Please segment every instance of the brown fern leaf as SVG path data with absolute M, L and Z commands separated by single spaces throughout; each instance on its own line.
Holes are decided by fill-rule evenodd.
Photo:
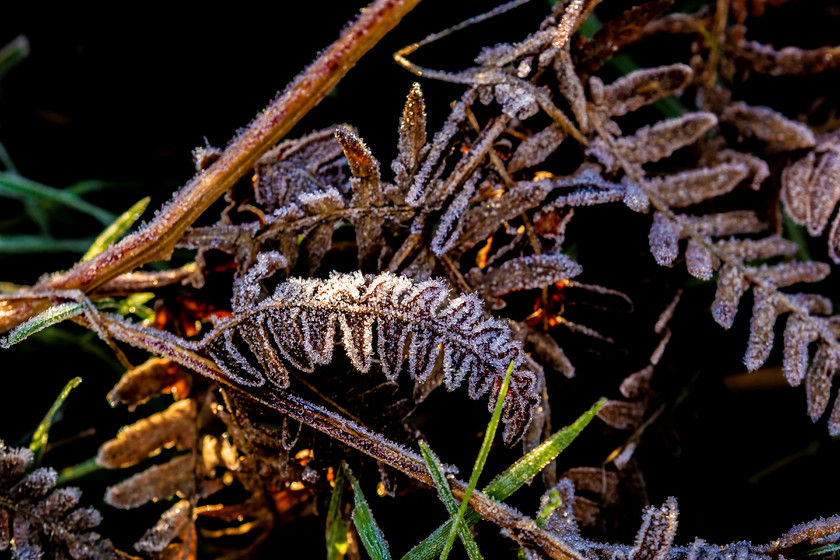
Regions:
M 148 553 L 159 553 L 169 548 L 182 548 L 177 544 L 172 544 L 173 539 L 180 538 L 182 542 L 188 541 L 192 526 L 194 510 L 189 500 L 184 499 L 179 501 L 169 509 L 163 513 L 159 521 L 142 536 L 133 546 L 137 551 Z
M 57 477 L 56 471 L 50 468 L 38 468 L 27 473 L 33 459 L 32 452 L 24 448 L 8 448 L 0 441 L 0 550 L 11 548 L 15 558 L 72 558 L 76 560 L 100 559 L 105 560 L 125 557 L 114 548 L 110 541 L 90 530 L 100 524 L 101 516 L 96 509 L 89 507 L 77 508 L 82 492 L 77 488 L 66 488 L 54 489 Z
M 606 86 L 596 77 L 590 78 L 590 91 L 592 102 L 598 111 L 612 117 L 621 116 L 636 110 L 657 100 L 673 94 L 688 85 L 694 75 L 691 68 L 683 64 L 670 65 L 634 71 Z
M 640 5 L 632 7 L 608 22 L 590 40 L 580 40 L 576 46 L 574 54 L 575 61 L 580 67 L 592 73 L 599 68 L 617 52 L 620 47 L 637 41 L 643 34 L 645 26 L 663 13 L 673 4 L 673 0 L 653 0 Z
M 649 180 L 647 186 L 671 208 L 683 208 L 727 193 L 734 189 L 738 184 L 748 176 L 749 168 L 745 165 L 738 163 L 724 163 L 713 167 L 696 169 Z
M 754 137 L 767 143 L 767 152 L 772 153 L 813 147 L 816 142 L 813 132 L 805 125 L 791 120 L 769 107 L 757 106 L 751 106 L 741 102 L 736 102 L 728 105 L 720 115 L 721 121 L 735 126 L 742 137 Z
M 790 164 L 782 173 L 782 199 L 788 214 L 795 223 L 807 226 L 808 232 L 813 236 L 822 235 L 840 198 L 840 145 L 836 139 L 831 138 L 820 143 L 804 157 Z M 840 263 L 840 218 L 834 217 L 828 239 L 829 254 L 835 263 Z
M 755 72 L 772 76 L 795 75 L 804 75 L 820 73 L 837 66 L 840 62 L 840 46 L 828 46 L 812 49 L 803 49 L 792 46 L 776 49 L 770 45 L 745 39 L 745 28 L 741 26 L 734 26 L 728 30 L 727 44 L 728 49 L 739 65 Z
M 341 126 L 336 129 L 335 135 L 344 152 L 353 176 L 350 180 L 352 195 L 350 206 L 368 208 L 374 206 L 383 206 L 386 202 L 380 175 L 380 164 L 360 138 L 352 129 L 346 126 Z M 366 270 L 373 268 L 382 246 L 382 228 L 385 217 L 369 214 L 359 217 L 355 222 L 355 230 L 358 250 L 359 269 Z
M 176 457 L 164 463 L 154 465 L 109 488 L 106 493 L 105 498 L 106 503 L 116 508 L 129 509 L 139 507 L 147 502 L 168 499 L 175 495 L 188 496 L 194 494 L 195 468 L 192 454 L 184 454 Z
M 151 358 L 146 362 L 124 374 L 120 380 L 108 394 L 108 400 L 112 405 L 125 404 L 132 410 L 152 397 L 163 394 L 171 394 L 177 399 L 183 398 L 188 395 L 192 385 L 192 375 L 183 367 L 167 359 L 159 358 Z
M 406 100 L 399 125 L 398 156 L 391 165 L 392 170 L 395 174 L 395 182 L 400 192 L 407 193 L 419 168 L 429 149 L 427 145 L 425 105 L 422 91 L 419 84 L 415 82 Z M 394 201 L 399 204 L 404 204 L 404 199 Z
M 619 157 L 624 162 L 631 164 L 640 164 L 659 161 L 679 149 L 695 142 L 709 129 L 717 123 L 717 118 L 713 113 L 696 112 L 642 127 L 631 136 L 623 136 L 615 140 L 612 146 L 608 146 L 600 137 L 593 141 L 587 153 L 600 159 L 607 168 L 616 169 L 617 163 L 614 157 Z
M 661 508 L 649 507 L 643 515 L 643 522 L 628 556 L 629 560 L 663 560 L 667 558 L 676 532 L 678 512 L 676 499 L 670 496 Z
M 310 134 L 302 138 L 283 142 L 260 158 L 255 168 L 254 193 L 257 201 L 262 207 L 271 212 L 289 204 L 296 203 L 300 194 L 323 190 L 330 186 L 344 185 L 346 181 L 345 169 L 347 163 L 344 158 L 342 149 L 334 137 L 334 128 L 330 127 Z
M 96 458 L 97 465 L 107 468 L 120 468 L 133 465 L 152 455 L 159 453 L 162 449 L 175 446 L 182 450 L 192 446 L 196 440 L 196 425 L 197 405 L 194 399 L 185 399 L 175 403 L 165 410 L 142 419 L 135 423 L 121 429 L 116 439 L 105 442 L 100 448 Z
M 271 297 L 259 303 L 243 298 L 235 302 L 234 319 L 223 323 L 194 347 L 212 358 L 232 380 L 247 386 L 261 385 L 268 381 L 282 388 L 290 385 L 287 364 L 300 371 L 312 371 L 317 365 L 331 362 L 337 331 L 341 336 L 346 355 L 359 371 L 368 372 L 373 364 L 374 350 L 373 327 L 376 323 L 376 347 L 382 372 L 391 380 L 397 379 L 408 347 L 408 371 L 416 383 L 424 383 L 441 357 L 445 384 L 451 391 L 469 377 L 469 396 L 475 399 L 491 390 L 491 404 L 511 361 L 514 367 L 510 388 L 504 407 L 505 441 L 511 443 L 522 435 L 539 400 L 534 374 L 521 368 L 526 361 L 521 344 L 512 340 L 508 326 L 496 319 L 485 319 L 480 299 L 470 293 L 450 299 L 449 288 L 443 281 L 433 280 L 416 283 L 406 278 L 385 273 L 377 276 L 333 273 L 328 280 L 292 279 L 279 285 Z
M 493 308 L 498 309 L 505 305 L 498 297 L 514 291 L 546 287 L 581 274 L 582 267 L 561 253 L 547 254 L 520 257 L 509 260 L 497 267 L 493 267 L 486 270 L 480 282 L 485 299 L 493 303 Z

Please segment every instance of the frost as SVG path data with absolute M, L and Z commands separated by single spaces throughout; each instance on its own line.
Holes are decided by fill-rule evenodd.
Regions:
M 500 266 L 487 271 L 482 282 L 482 287 L 487 295 L 500 296 L 513 291 L 533 289 L 552 285 L 556 283 L 576 276 L 582 273 L 581 266 L 566 256 L 559 254 L 545 254 L 520 257 L 508 261 Z
M 767 149 L 770 153 L 784 151 L 790 151 L 814 146 L 816 142 L 815 136 L 807 126 L 789 119 L 769 107 L 757 106 L 751 106 L 741 102 L 735 102 L 727 106 L 721 114 L 721 120 L 734 125 L 742 136 L 757 138 L 768 143 Z
M 705 200 L 717 197 L 731 191 L 743 180 L 749 175 L 749 169 L 746 165 L 735 163 L 721 164 L 711 168 L 701 168 L 651 180 L 648 184 L 666 204 L 673 208 L 680 208 L 696 204 Z
M 390 167 L 395 174 L 395 181 L 405 197 L 421 162 L 430 148 L 426 144 L 426 119 L 424 98 L 419 84 L 414 82 L 405 103 L 402 115 L 399 122 L 399 137 L 398 146 L 399 154 Z
M 798 386 L 806 376 L 809 358 L 808 348 L 811 343 L 819 339 L 819 332 L 808 323 L 799 318 L 795 314 L 791 314 L 787 320 L 784 335 L 784 353 L 783 368 L 786 379 L 791 386 Z
M 834 139 L 822 143 L 804 157 L 790 164 L 782 173 L 782 199 L 791 218 L 796 222 L 807 226 L 809 232 L 812 236 L 821 235 L 828 223 L 830 217 L 840 197 L 840 147 Z M 837 218 L 831 229 L 836 229 Z
M 720 264 L 719 259 L 708 249 L 694 239 L 689 239 L 685 253 L 686 266 L 689 273 L 695 277 L 704 280 L 711 280 L 715 271 Z
M 749 281 L 734 267 L 730 265 L 725 265 L 721 268 L 715 298 L 712 307 L 712 313 L 716 322 L 726 329 L 730 328 L 734 322 L 735 317 L 741 297 L 749 286 Z
M 509 173 L 514 173 L 540 164 L 550 155 L 556 150 L 565 138 L 566 134 L 558 124 L 552 123 L 542 130 L 530 136 L 520 143 L 514 152 L 508 164 L 507 169 Z
M 372 367 L 375 347 L 382 371 L 390 379 L 397 379 L 408 345 L 408 369 L 412 379 L 421 384 L 431 374 L 439 352 L 443 355 L 444 383 L 452 390 L 468 377 L 470 398 L 479 398 L 503 378 L 509 363 L 514 363 L 511 388 L 504 407 L 505 439 L 510 444 L 522 435 L 539 400 L 534 373 L 521 368 L 526 363 L 521 343 L 513 340 L 506 323 L 484 318 L 481 301 L 471 293 L 450 299 L 448 286 L 439 280 L 418 282 L 386 273 L 376 276 L 364 276 L 358 273 L 345 275 L 333 273 L 329 280 L 293 279 L 279 285 L 273 296 L 240 313 L 235 324 L 218 327 L 198 344 L 198 350 L 212 358 L 232 379 L 243 384 L 260 385 L 268 379 L 282 387 L 288 384 L 285 362 L 302 371 L 311 371 L 315 364 L 328 363 L 332 358 L 336 332 L 340 331 L 345 351 L 355 367 L 365 373 Z M 375 346 L 373 340 L 374 323 L 377 333 Z
M 651 251 L 658 264 L 664 266 L 671 266 L 678 255 L 678 247 L 680 232 L 679 226 L 667 218 L 662 213 L 658 212 L 654 214 L 654 218 L 649 235 L 649 242 Z
M 822 415 L 828 404 L 832 379 L 840 364 L 840 357 L 827 345 L 822 345 L 818 349 L 805 378 L 806 397 L 808 402 L 808 414 L 815 423 Z
M 632 136 L 618 138 L 615 142 L 613 149 L 625 161 L 638 164 L 657 161 L 670 155 L 675 151 L 696 141 L 710 128 L 718 122 L 714 114 L 698 112 L 688 113 L 680 117 L 660 122 L 652 126 L 645 126 L 641 128 Z
M 683 88 L 688 84 L 693 76 L 691 68 L 683 64 L 673 65 L 637 70 L 624 76 L 607 86 L 599 85 L 600 80 L 596 77 L 592 77 L 590 83 L 593 90 L 593 99 L 608 115 L 614 117 L 624 115 L 664 97 L 671 95 Z M 598 91 L 597 98 L 594 90 Z
M 678 512 L 676 499 L 670 496 L 661 508 L 648 507 L 644 513 L 642 526 L 637 534 L 634 544 L 628 556 L 628 560 L 666 560 L 676 532 Z
M 764 364 L 772 349 L 774 337 L 774 327 L 779 311 L 773 295 L 762 288 L 755 288 L 754 293 L 754 302 L 752 316 L 750 324 L 750 335 L 744 362 L 749 371 L 755 371 Z

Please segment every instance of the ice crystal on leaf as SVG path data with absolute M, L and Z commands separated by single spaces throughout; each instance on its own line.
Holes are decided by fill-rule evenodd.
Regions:
M 508 364 L 514 363 L 511 387 L 504 407 L 505 439 L 510 444 L 522 435 L 539 400 L 533 373 L 524 369 L 525 357 L 520 343 L 512 340 L 508 327 L 499 320 L 485 318 L 481 302 L 474 294 L 464 294 L 451 299 L 449 287 L 439 279 L 418 282 L 386 273 L 375 276 L 333 273 L 328 280 L 292 279 L 279 285 L 271 297 L 239 311 L 233 320 L 221 325 L 197 345 L 199 351 L 208 355 L 235 381 L 244 385 L 261 385 L 268 381 L 281 387 L 289 386 L 287 365 L 302 371 L 312 371 L 316 365 L 329 363 L 332 359 L 336 333 L 340 335 L 346 353 L 355 367 L 362 372 L 370 371 L 376 350 L 382 372 L 394 381 L 400 373 L 407 349 L 409 374 L 416 383 L 423 383 L 432 372 L 438 359 L 442 360 L 445 386 L 451 391 L 468 378 L 469 396 L 475 399 L 490 391 L 491 407 Z
M 0 440 L 0 550 L 11 548 L 15 558 L 72 558 L 76 560 L 99 559 L 105 560 L 119 558 L 118 554 L 109 540 L 90 530 L 100 524 L 101 517 L 98 511 L 89 507 L 77 507 L 81 498 L 81 491 L 77 488 L 54 488 L 57 478 L 57 472 L 50 468 L 39 468 L 26 472 L 33 460 L 33 452 L 23 448 L 9 449 Z

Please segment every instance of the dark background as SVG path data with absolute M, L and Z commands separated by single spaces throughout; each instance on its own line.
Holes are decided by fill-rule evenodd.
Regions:
M 193 174 L 190 151 L 206 141 L 219 148 L 333 39 L 362 2 L 305 2 L 258 9 L 236 4 L 216 13 L 200 6 L 185 14 L 171 9 L 107 11 L 40 8 L 4 17 L 0 24 L 0 45 L 23 33 L 31 43 L 31 56 L 0 82 L 0 137 L 23 176 L 60 188 L 84 179 L 102 179 L 126 184 L 90 195 L 87 199 L 118 213 L 148 194 L 155 209 Z M 673 325 L 675 336 L 657 376 L 664 377 L 663 391 L 674 396 L 694 378 L 684 403 L 647 434 L 638 454 L 651 502 L 658 505 L 670 494 L 678 497 L 682 516 L 677 541 L 684 544 L 696 535 L 716 544 L 743 539 L 762 542 L 777 536 L 796 523 L 837 513 L 838 443 L 827 436 L 824 421 L 814 426 L 805 414 L 804 390 L 785 387 L 737 392 L 723 385 L 724 376 L 740 373 L 748 326 L 747 297 L 733 331 L 724 332 L 707 313 L 715 291 L 707 285 L 690 289 Z M 657 270 L 647 249 L 648 218 L 617 208 L 579 213 L 577 235 L 585 281 L 626 291 L 635 300 L 635 313 L 578 311 L 617 340 L 614 349 L 573 335 L 560 340 L 579 369 L 576 380 L 554 379 L 552 387 L 556 427 L 572 421 L 602 394 L 616 399 L 618 382 L 640 366 L 656 344 L 652 323 L 684 277 L 684 268 L 656 272 L 657 278 L 639 276 L 638 269 Z M 63 417 L 53 428 L 53 442 L 62 443 L 46 456 L 46 463 L 61 468 L 92 456 L 99 444 L 137 416 L 107 407 L 104 395 L 120 374 L 106 347 L 72 325 L 1 354 L 0 437 L 9 444 L 23 445 L 65 382 L 76 374 L 86 379 L 68 400 Z M 431 33 L 491 7 L 495 3 L 425 0 L 338 85 L 337 89 L 295 128 L 294 136 L 335 123 L 353 123 L 382 163 L 384 177 L 390 178 L 388 163 L 396 154 L 397 123 L 405 95 L 416 78 L 393 63 L 390 53 Z M 518 39 L 535 30 L 548 8 L 537 2 L 421 50 L 412 57 L 420 64 L 454 71 L 466 67 L 481 46 Z M 433 496 L 395 500 L 376 498 L 371 481 L 365 489 L 395 554 L 400 554 L 445 519 Z M 0 280 L 31 284 L 43 273 L 70 267 L 78 254 L 0 256 Z M 581 465 L 597 466 L 625 437 L 617 433 L 601 435 L 598 420 L 560 460 L 559 470 Z M 479 443 L 467 432 L 468 445 L 453 439 L 450 423 L 429 427 L 426 436 L 444 460 L 468 471 Z M 811 39 L 825 24 L 795 1 L 756 30 L 767 41 L 774 17 L 811 28 L 786 37 L 781 46 Z M 423 80 L 431 133 L 439 126 L 462 87 Z M 766 104 L 778 102 L 805 113 L 807 96 L 786 78 L 755 93 Z M 102 226 L 88 217 L 73 213 L 56 218 L 52 233 L 58 237 L 94 237 Z M 290 529 L 289 537 L 323 538 L 322 516 Z M 126 534 L 105 533 L 116 541 L 134 542 L 146 527 L 120 524 Z M 1 199 L 0 226 L 21 213 L 19 202 Z M 35 233 L 34 226 L 24 221 L 1 233 Z M 90 500 L 116 477 L 91 481 Z M 533 515 L 539 490 L 532 490 L 530 500 L 516 505 Z M 622 528 L 619 537 L 628 543 L 639 525 L 635 522 Z M 441 410 L 465 397 L 458 393 L 441 397 Z M 98 503 L 106 518 L 139 514 L 118 514 Z M 768 366 L 779 366 L 780 350 L 776 347 Z M 509 452 L 497 460 L 500 466 L 516 457 Z

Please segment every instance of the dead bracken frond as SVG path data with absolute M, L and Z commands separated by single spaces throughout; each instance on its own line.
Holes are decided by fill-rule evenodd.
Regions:
M 9 348 L 68 319 L 94 332 L 128 369 L 106 398 L 134 415 L 92 445 L 85 469 L 107 469 L 99 491 L 116 526 L 129 509 L 155 511 L 149 503 L 167 501 L 130 535 L 113 542 L 146 558 L 248 557 L 298 518 L 326 511 L 327 558 L 356 557 L 360 543 L 378 560 L 398 549 L 374 518 L 381 505 L 365 498 L 372 473 L 379 495 L 401 500 L 421 483 L 434 486 L 450 519 L 406 558 L 446 557 L 459 539 L 473 560 L 484 543 L 468 528 L 484 517 L 515 543 L 522 557 L 570 560 L 777 560 L 834 554 L 840 532 L 837 516 L 801 524 L 768 545 L 677 543 L 677 498 L 652 507 L 647 496 L 669 496 L 653 446 L 677 455 L 686 420 L 675 410 L 685 400 L 698 409 L 718 401 L 706 388 L 726 370 L 760 370 L 783 385 L 804 385 L 808 417 L 817 422 L 832 405 L 824 438 L 840 435 L 840 397 L 831 393 L 840 364 L 840 318 L 833 314 L 835 266 L 840 260 L 840 154 L 836 98 L 825 85 L 836 81 L 840 49 L 815 23 L 840 17 L 836 6 L 775 0 L 722 0 L 693 3 L 651 0 L 629 8 L 595 0 L 556 1 L 544 20 L 519 29 L 514 0 L 399 50 L 393 58 L 419 82 L 401 85 L 402 107 L 379 111 L 375 120 L 328 126 L 293 139 L 283 136 L 418 0 L 377 0 L 223 151 L 207 145 L 193 152 L 198 175 L 146 224 L 119 241 L 139 215 L 138 205 L 119 218 L 82 199 L 86 186 L 57 190 L 22 178 L 0 145 L 0 195 L 22 198 L 26 216 L 48 237 L 48 207 L 62 205 L 111 224 L 77 265 L 65 272 L 43 275 L 32 287 L 0 284 L 0 347 Z M 38 455 L 0 446 L 0 545 L 19 557 L 109 558 L 123 554 L 91 529 L 100 519 L 94 509 L 77 508 L 81 491 L 55 487 L 56 471 L 38 466 L 59 400 L 32 440 Z M 477 45 L 459 69 L 426 68 L 413 61 L 418 50 L 499 14 L 512 42 Z M 554 463 L 558 455 L 596 415 L 610 448 L 598 460 Z M 476 485 L 500 421 L 508 455 L 521 440 L 524 455 L 480 491 Z M 483 432 L 485 441 L 468 484 L 442 458 Z M 539 473 L 546 490 L 533 519 L 504 503 L 508 496 Z M 790 32 L 790 45 L 762 43 L 783 20 L 804 12 L 815 22 L 813 37 Z M 573 403 L 606 395 L 571 427 L 555 431 Z M 727 357 L 733 345 L 736 359 L 697 371 L 714 354 Z M 364 96 L 391 87 L 380 77 L 365 83 Z M 641 526 L 633 543 L 618 543 L 641 513 Z M 725 344 L 702 338 L 702 315 Z M 382 147 L 380 121 L 389 124 L 393 152 Z M 488 399 L 491 419 L 463 397 Z M 428 80 L 448 81 L 445 103 Z M 457 444 L 433 441 L 446 432 L 457 433 Z M 130 365 L 141 350 L 153 355 L 139 367 Z M 19 243 L 3 233 L 0 248 Z M 792 462 L 772 458 L 773 470 Z M 0 220 L 4 232 L 17 222 Z

